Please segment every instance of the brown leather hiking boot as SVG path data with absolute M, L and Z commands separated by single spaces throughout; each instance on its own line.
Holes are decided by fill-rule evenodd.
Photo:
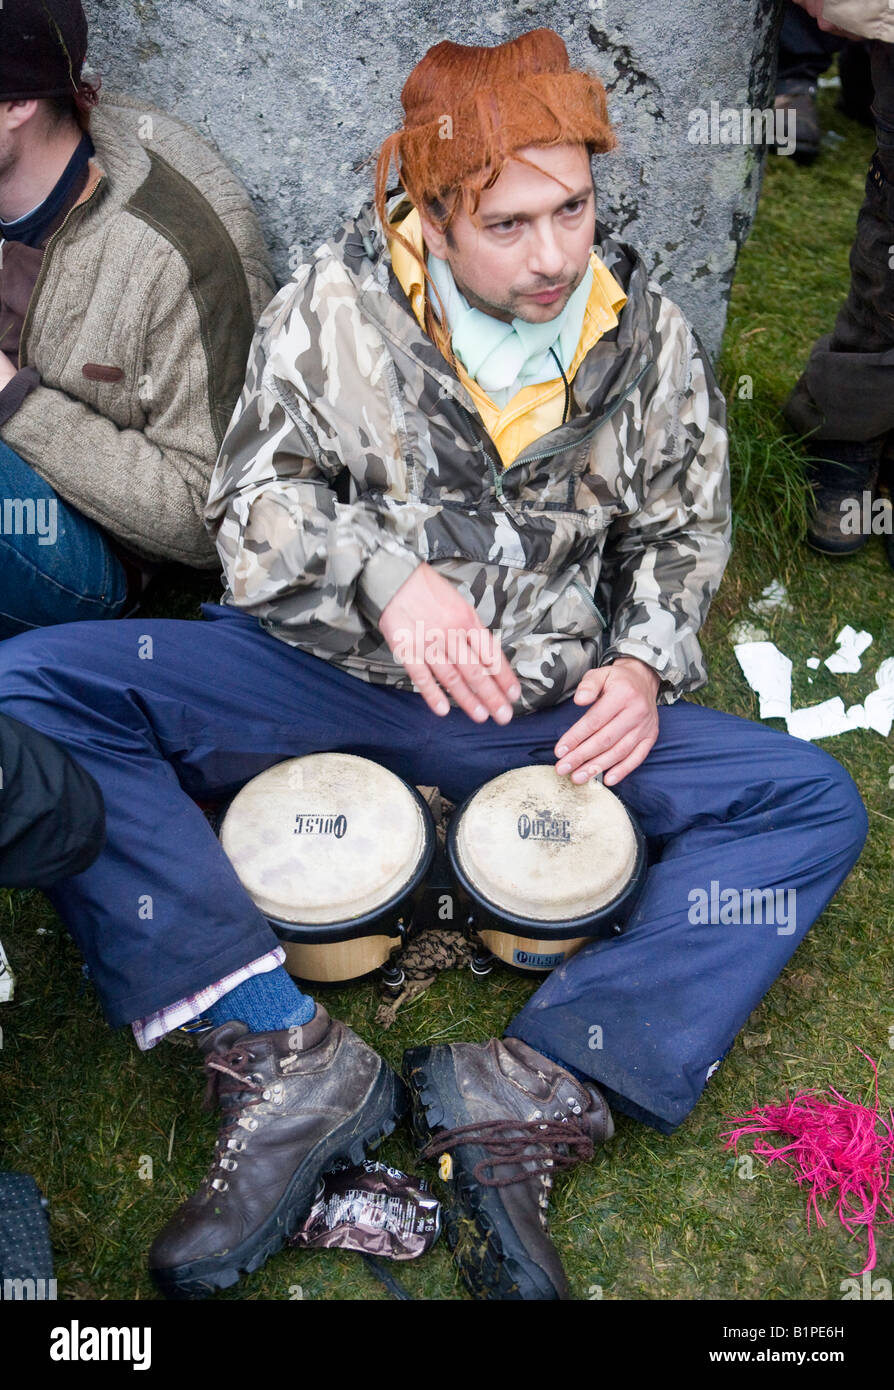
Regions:
M 366 1151 L 394 1129 L 407 1108 L 406 1088 L 391 1068 L 347 1026 L 332 1019 L 318 1002 L 315 1017 L 305 1026 L 252 1035 L 244 1024 L 234 1021 L 218 1027 L 200 1039 L 211 1093 L 216 1093 L 223 1115 L 212 1166 L 196 1191 L 178 1210 L 156 1238 L 149 1253 L 149 1271 L 162 1292 L 173 1298 L 201 1297 L 237 1281 L 241 1273 L 257 1270 L 307 1216 L 321 1174 L 344 1158 L 354 1165 L 363 1161 Z
M 869 534 L 863 525 L 862 518 L 872 499 L 879 469 L 880 441 L 857 442 L 828 440 L 811 445 L 816 455 L 806 461 L 806 473 L 810 489 L 807 543 L 814 549 L 828 555 L 844 555 L 856 552 L 865 545 Z
M 614 1129 L 607 1104 L 594 1085 L 586 1085 L 518 1039 L 511 1038 L 480 1045 L 463 1044 L 411 1049 L 405 1053 L 403 1071 L 411 1091 L 414 1134 L 425 1157 L 441 1156 L 441 1176 L 451 1187 L 451 1198 L 445 1205 L 445 1230 L 466 1286 L 481 1299 L 557 1300 L 570 1298 L 562 1266 L 546 1230 L 549 1195 L 554 1173 L 592 1155 L 594 1145 L 610 1138 Z
M 792 90 L 775 95 L 774 112 L 784 112 L 784 128 L 787 128 L 787 138 L 780 146 L 773 144 L 777 151 L 783 149 L 800 163 L 809 163 L 816 159 L 821 150 L 821 129 L 816 97 L 816 85 L 806 81 L 794 86 Z

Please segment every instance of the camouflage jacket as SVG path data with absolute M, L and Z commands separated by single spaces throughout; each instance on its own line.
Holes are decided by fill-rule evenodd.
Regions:
M 223 600 L 257 616 L 268 632 L 367 680 L 413 688 L 376 626 L 382 610 L 419 563 L 425 560 L 458 587 L 486 627 L 496 630 L 522 686 L 521 706 L 528 710 L 570 697 L 586 670 L 622 655 L 639 657 L 661 674 L 660 703 L 703 685 L 706 675 L 697 635 L 722 575 L 729 550 L 729 497 L 725 403 L 703 350 L 680 310 L 650 282 L 642 258 L 597 222 L 597 252 L 629 296 L 617 325 L 594 345 L 574 375 L 572 418 L 528 447 L 505 470 L 467 390 L 419 325 L 393 272 L 378 222 L 368 205 L 282 287 L 259 320 L 249 358 L 246 382 L 225 436 L 211 485 L 205 517 L 222 559 L 227 587 Z

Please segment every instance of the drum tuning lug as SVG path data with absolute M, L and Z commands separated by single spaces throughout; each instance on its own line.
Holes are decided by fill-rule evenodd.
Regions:
M 623 929 L 622 925 L 618 923 L 614 923 L 612 926 L 612 930 L 613 934 L 618 935 L 622 933 Z
M 493 969 L 496 959 L 493 953 L 486 950 L 475 955 L 470 964 L 471 971 L 477 978 L 482 978 L 490 974 Z

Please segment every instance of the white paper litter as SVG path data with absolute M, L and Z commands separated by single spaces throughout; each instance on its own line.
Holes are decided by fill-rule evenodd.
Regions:
M 845 715 L 848 725 L 850 729 L 865 729 L 870 727 L 868 723 L 864 704 L 856 704 L 846 708 Z
M 764 641 L 768 639 L 768 632 L 760 626 L 747 621 L 741 621 L 732 628 L 729 635 L 730 640 L 734 645 L 748 643 Z
M 792 662 L 770 641 L 740 643 L 733 650 L 749 686 L 759 695 L 759 710 L 761 718 L 786 718 L 791 711 L 791 684 Z
M 881 662 L 876 672 L 875 678 L 877 689 L 868 694 L 863 702 L 866 718 L 866 726 L 875 730 L 884 737 L 888 737 L 894 724 L 894 657 L 889 657 Z
M 848 731 L 855 726 L 848 719 L 842 698 L 837 696 L 819 704 L 791 711 L 786 720 L 788 732 L 795 737 L 807 741 L 834 736 Z
M 857 673 L 861 668 L 860 656 L 873 641 L 872 635 L 865 631 L 856 632 L 850 625 L 846 625 L 837 635 L 836 640 L 839 650 L 825 660 L 826 667 L 831 671 L 837 673 Z
M 875 728 L 877 734 L 886 739 L 891 732 L 891 724 L 894 724 L 894 656 L 888 656 L 876 672 L 876 682 L 877 688 L 868 695 L 863 703 L 866 714 L 866 728 Z
M 784 718 L 789 734 L 807 741 L 832 737 L 854 730 L 872 730 L 887 738 L 894 726 L 894 655 L 882 660 L 875 674 L 876 689 L 867 694 L 863 701 L 845 708 L 842 697 L 835 697 L 818 704 L 792 710 L 791 704 L 791 660 L 765 637 L 764 630 L 744 620 L 733 628 L 730 635 L 743 638 L 734 645 L 735 655 L 750 688 L 758 694 L 760 718 Z M 861 669 L 860 656 L 874 640 L 870 633 L 845 624 L 836 638 L 838 650 L 823 663 L 833 672 L 854 673 Z M 785 594 L 784 587 L 775 580 L 764 592 L 764 600 L 778 607 Z M 806 659 L 808 669 L 816 670 L 821 663 L 817 656 Z
M 885 737 L 889 736 L 894 720 L 894 683 L 871 692 L 864 700 L 864 708 L 867 722 L 866 726 L 873 729 Z
M 875 679 L 877 687 L 881 689 L 887 686 L 894 686 L 894 657 L 889 657 L 882 662 L 877 670 Z
M 773 580 L 762 592 L 760 600 L 752 600 L 748 605 L 751 611 L 760 616 L 768 616 L 777 611 L 784 612 L 792 612 L 792 606 L 788 600 L 786 587 L 779 580 Z
M 14 977 L 1 942 L 0 943 L 0 1002 L 8 1002 L 14 997 Z
M 808 741 L 835 736 L 852 730 L 867 729 L 874 730 L 887 737 L 894 722 L 894 688 L 872 691 L 862 704 L 855 704 L 846 709 L 840 697 L 836 697 L 820 704 L 792 711 L 786 721 L 788 732 L 794 736 Z

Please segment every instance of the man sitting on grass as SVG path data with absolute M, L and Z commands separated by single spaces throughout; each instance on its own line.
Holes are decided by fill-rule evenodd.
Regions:
M 80 76 L 88 40 L 81 0 L 4 0 L 0 7 L 0 638 L 48 624 L 119 616 L 133 609 L 151 575 L 168 560 L 199 568 L 217 568 L 217 558 L 203 523 L 203 508 L 217 452 L 240 388 L 254 324 L 275 288 L 263 239 L 247 194 L 214 150 L 177 119 L 120 95 L 102 94 Z
M 669 1134 L 688 1115 L 736 1034 L 855 862 L 867 829 L 857 788 L 836 760 L 807 743 L 682 699 L 706 680 L 697 634 L 728 559 L 729 512 L 725 405 L 700 344 L 679 309 L 649 282 L 643 259 L 597 221 L 590 159 L 614 145 L 601 83 L 570 66 L 562 39 L 543 28 L 491 49 L 440 43 L 419 62 L 403 88 L 404 124 L 382 147 L 375 200 L 279 292 L 259 322 L 244 390 L 223 444 L 207 509 L 229 583 L 222 606 L 206 605 L 206 622 L 150 621 L 28 635 L 0 651 L 0 705 L 69 745 L 104 791 L 109 848 L 52 896 L 87 960 L 110 1024 L 133 1023 L 141 1046 L 199 1014 L 212 1026 L 200 1042 L 225 1115 L 210 1172 L 153 1243 L 149 1267 L 167 1294 L 201 1295 L 259 1267 L 307 1213 L 320 1174 L 342 1155 L 354 1161 L 405 1113 L 405 1086 L 373 1049 L 294 986 L 270 926 L 244 891 L 193 797 L 222 798 L 280 759 L 328 749 L 357 753 L 458 800 L 506 769 L 536 763 L 579 785 L 601 772 L 639 819 L 655 854 L 642 897 L 624 935 L 588 945 L 543 983 L 500 1040 L 416 1049 L 405 1060 L 419 1125 L 451 1156 L 458 1266 L 478 1297 L 567 1298 L 563 1268 L 545 1230 L 550 1175 L 613 1133 L 609 1107 Z M 691 921 L 691 893 L 716 881 L 724 888 L 797 891 L 797 918 L 784 929 Z M 474 1137 L 454 1132 L 485 1120 L 497 1126 Z M 386 181 L 395 160 L 401 185 L 389 202 Z

